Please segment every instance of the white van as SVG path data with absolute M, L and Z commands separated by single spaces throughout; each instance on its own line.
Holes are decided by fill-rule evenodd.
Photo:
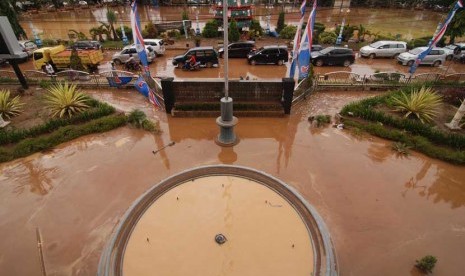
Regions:
M 384 57 L 397 58 L 398 55 L 407 51 L 407 43 L 400 41 L 379 41 L 363 47 L 360 50 L 360 55 L 363 57 L 375 58 L 378 57 Z
M 157 55 L 164 55 L 165 51 L 164 41 L 161 39 L 144 39 L 144 44 L 152 46 Z

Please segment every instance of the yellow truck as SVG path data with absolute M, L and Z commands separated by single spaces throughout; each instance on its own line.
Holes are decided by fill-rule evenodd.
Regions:
M 46 62 L 52 63 L 56 68 L 61 69 L 66 69 L 70 67 L 71 50 L 66 49 L 63 45 L 52 47 L 45 47 L 34 51 L 33 56 L 33 62 L 35 69 L 39 70 L 43 70 Z M 78 50 L 78 55 L 81 59 L 83 65 L 88 69 L 92 70 L 97 68 L 99 64 L 103 59 L 103 54 L 101 50 Z

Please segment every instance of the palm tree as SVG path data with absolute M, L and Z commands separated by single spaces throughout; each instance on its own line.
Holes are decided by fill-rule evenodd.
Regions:
M 98 22 L 101 24 L 98 28 L 102 34 L 102 35 L 106 35 L 106 37 L 107 39 L 111 39 L 111 30 L 110 25 L 103 22 Z
M 117 40 L 118 38 L 118 36 L 115 30 L 114 25 L 115 24 L 117 20 L 117 16 L 116 16 L 115 12 L 109 9 L 108 9 L 106 14 L 108 22 L 110 26 L 111 33 L 113 34 L 113 40 Z

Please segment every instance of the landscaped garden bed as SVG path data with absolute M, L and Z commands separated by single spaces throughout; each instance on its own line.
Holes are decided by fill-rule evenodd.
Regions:
M 425 92 L 426 87 L 407 87 L 397 91 L 352 103 L 344 107 L 341 112 L 344 117 L 344 123 L 346 127 L 363 130 L 373 135 L 394 141 L 399 142 L 395 148 L 410 148 L 423 153 L 431 157 L 457 164 L 465 164 L 465 130 L 450 131 L 444 124 L 450 122 L 456 111 L 458 106 L 465 95 L 464 88 L 459 88 Z

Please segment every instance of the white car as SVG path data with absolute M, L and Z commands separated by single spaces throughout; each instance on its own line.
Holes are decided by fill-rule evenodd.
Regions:
M 407 51 L 407 43 L 400 41 L 379 41 L 363 47 L 360 50 L 360 55 L 363 57 L 375 58 L 378 57 L 391 57 L 396 58 L 398 55 Z
M 29 57 L 31 57 L 34 51 L 38 49 L 37 45 L 33 42 L 29 40 L 20 40 L 19 43 L 23 51 L 27 53 Z
M 443 48 L 433 48 L 427 56 L 422 60 L 421 64 L 428 64 L 436 67 L 441 65 L 445 63 L 447 54 Z M 407 52 L 400 54 L 397 58 L 399 64 L 410 66 L 415 62 L 419 55 L 421 53 L 427 49 L 427 47 L 417 47 Z
M 77 3 L 81 6 L 86 6 L 89 4 L 85 1 L 80 1 Z
M 153 48 L 157 55 L 164 55 L 165 51 L 164 41 L 161 39 L 144 39 L 144 43 L 145 45 L 149 45 Z
M 125 63 L 131 56 L 133 57 L 135 61 L 140 61 L 135 45 L 131 45 L 123 48 L 123 50 L 118 53 L 115 53 L 112 58 L 112 61 L 117 65 L 119 65 Z M 152 47 L 148 45 L 145 45 L 148 63 L 151 63 L 155 58 L 155 53 Z

